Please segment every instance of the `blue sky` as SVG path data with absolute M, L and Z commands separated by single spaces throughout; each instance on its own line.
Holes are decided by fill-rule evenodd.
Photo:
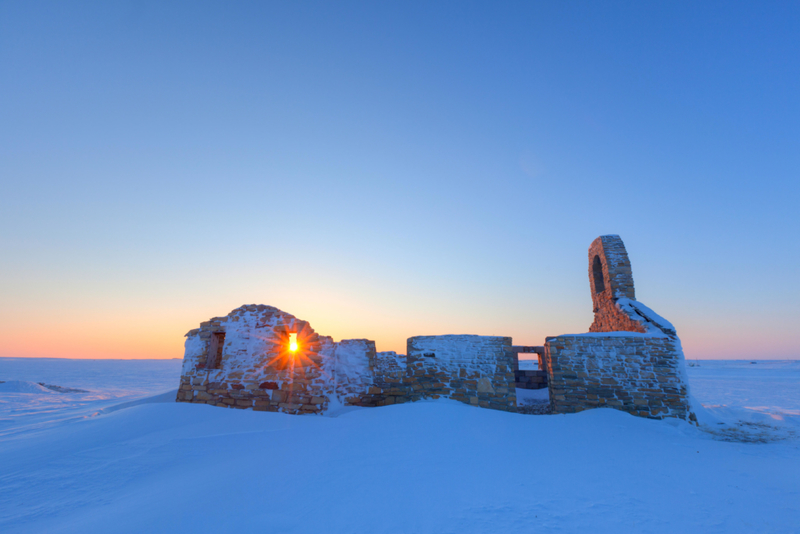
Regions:
M 13 340 L 0 350 L 2 356 L 182 357 L 182 335 L 201 321 L 247 303 L 270 303 L 309 321 L 323 335 L 376 338 L 379 350 L 404 350 L 404 339 L 412 335 L 456 333 L 511 335 L 518 344 L 542 344 L 544 336 L 587 331 L 591 318 L 586 251 L 595 236 L 621 234 L 631 257 L 638 298 L 677 325 L 688 358 L 800 358 L 800 282 L 798 278 L 800 216 L 800 4 L 793 2 L 280 2 L 71 2 L 0 2 L 0 247 L 0 335 Z

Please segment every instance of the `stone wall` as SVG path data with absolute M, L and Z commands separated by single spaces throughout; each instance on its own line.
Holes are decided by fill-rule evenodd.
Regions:
M 672 417 L 689 419 L 688 400 L 679 343 L 675 338 L 642 334 L 613 332 L 604 334 L 565 335 L 547 338 L 545 356 L 548 362 L 551 405 L 554 413 L 572 413 L 592 408 L 607 407 L 623 410 L 635 415 L 653 418 Z
M 412 401 L 409 391 L 409 387 L 406 383 L 406 356 L 392 352 L 380 352 L 376 354 L 376 364 L 372 384 L 364 391 L 360 395 L 346 399 L 346 404 L 367 407 L 372 407 L 403 403 Z
M 227 316 L 214 318 L 188 333 L 178 401 L 291 413 L 321 413 L 333 405 L 378 406 L 428 399 L 447 398 L 478 406 L 516 412 L 516 383 L 525 388 L 542 387 L 547 382 L 553 413 L 569 413 L 595 407 L 613 407 L 640 416 L 692 418 L 681 344 L 673 325 L 636 300 L 631 267 L 625 247 L 619 236 L 600 236 L 589 248 L 589 276 L 594 314 L 590 333 L 549 337 L 544 347 L 512 346 L 511 338 L 492 336 L 420 336 L 409 338 L 406 357 L 392 352 L 376 353 L 374 342 L 365 339 L 336 341 L 316 333 L 308 323 L 268 305 L 241 306 Z M 539 371 L 518 373 L 518 352 L 535 352 L 541 356 Z M 300 348 L 296 353 L 289 350 L 289 340 L 294 333 Z
M 695 420 L 689 406 L 689 393 L 680 341 L 673 326 L 642 303 L 636 301 L 631 266 L 625 247 L 618 235 L 598 237 L 589 247 L 589 278 L 595 319 L 590 328 L 590 334 L 565 335 L 546 338 L 544 362 L 548 372 L 549 391 L 553 413 L 570 413 L 596 407 L 612 407 L 640 416 L 655 418 L 672 417 Z
M 542 389 L 548 387 L 546 367 L 544 361 L 544 346 L 516 346 L 512 346 L 512 351 L 516 353 L 517 357 L 514 370 L 515 378 L 515 387 L 519 389 Z M 537 354 L 537 370 L 519 370 L 519 353 L 526 354 Z
M 542 389 L 548 387 L 547 377 L 548 375 L 547 371 L 543 370 L 517 370 L 514 372 L 515 376 L 515 387 L 521 389 Z
M 235 309 L 227 316 L 214 318 L 187 334 L 178 401 L 291 413 L 317 413 L 326 409 L 331 399 L 345 398 L 368 386 L 375 360 L 375 343 L 367 340 L 345 340 L 335 344 L 330 337 L 319 336 L 308 323 L 271 306 L 249 305 Z M 221 357 L 215 367 L 210 367 L 209 350 L 213 352 L 222 333 L 224 337 Z M 289 340 L 292 333 L 297 335 L 298 350 L 294 353 L 289 350 Z
M 363 394 L 347 398 L 346 404 L 361 406 L 382 406 L 431 399 L 447 398 L 482 407 L 516 412 L 516 392 L 514 386 L 514 369 L 517 354 L 510 350 L 512 339 L 505 337 L 462 335 L 412 337 L 407 341 L 408 354 L 404 356 L 391 352 L 377 353 L 376 371 L 372 385 Z
M 411 399 L 445 397 L 471 404 L 501 410 L 516 411 L 516 393 L 514 385 L 514 371 L 518 356 L 512 351 L 511 337 L 464 335 L 446 335 L 442 336 L 420 336 L 409 338 L 407 344 L 407 371 L 406 382 L 410 387 Z
M 511 338 L 479 336 L 426 336 L 409 339 L 409 357 L 391 352 L 376 353 L 374 342 L 365 339 L 334 341 L 329 337 L 319 336 L 308 323 L 273 307 L 251 305 L 238 308 L 225 317 L 216 317 L 187 334 L 178 401 L 291 413 L 321 413 L 333 405 L 378 406 L 444 397 L 479 406 L 513 411 L 516 406 L 513 371 L 517 355 L 510 351 Z M 289 350 L 291 334 L 296 334 L 299 350 L 295 353 Z
M 633 320 L 626 314 L 621 312 L 615 304 L 620 299 L 635 300 L 635 293 L 631 265 L 624 244 L 618 235 L 600 236 L 593 241 L 589 249 L 589 275 L 594 314 L 594 321 L 588 331 L 593 332 L 628 331 L 644 333 L 645 330 L 638 321 Z
M 341 402 L 347 404 L 353 402 L 373 385 L 377 362 L 375 342 L 367 339 L 354 339 L 332 344 L 332 350 L 323 353 L 332 356 L 326 359 L 324 367 L 330 387 Z

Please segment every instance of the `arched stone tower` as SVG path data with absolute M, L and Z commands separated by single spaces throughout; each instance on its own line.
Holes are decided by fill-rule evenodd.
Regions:
M 635 302 L 635 292 L 631 266 L 625 246 L 618 234 L 597 237 L 589 247 L 589 276 L 594 315 L 594 321 L 589 330 L 591 332 L 629 331 L 643 333 L 647 330 L 639 321 L 632 319 L 618 308 L 616 304 L 621 299 Z
M 635 292 L 630 261 L 624 244 L 618 235 L 609 235 L 596 238 L 589 247 L 589 276 L 595 310 L 599 307 L 599 301 L 624 297 L 635 301 Z
M 544 359 L 547 367 L 551 402 L 554 413 L 569 413 L 596 407 L 611 407 L 649 418 L 676 417 L 693 420 L 690 410 L 683 355 L 679 339 L 673 325 L 636 300 L 631 265 L 623 242 L 618 235 L 607 235 L 596 238 L 589 247 L 589 278 L 594 317 L 589 334 L 564 335 L 546 338 Z

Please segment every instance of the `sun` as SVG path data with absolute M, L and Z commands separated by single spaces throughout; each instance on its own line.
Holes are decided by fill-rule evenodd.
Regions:
M 298 350 L 297 335 L 296 333 L 290 333 L 289 336 L 289 351 L 291 352 L 295 352 Z

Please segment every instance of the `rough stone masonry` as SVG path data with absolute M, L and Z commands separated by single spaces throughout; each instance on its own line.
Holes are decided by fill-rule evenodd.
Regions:
M 588 334 L 564 335 L 546 338 L 544 359 L 548 372 L 550 401 L 553 413 L 570 413 L 598 407 L 611 407 L 639 416 L 654 418 L 673 417 L 696 420 L 689 406 L 689 397 L 682 348 L 674 327 L 670 323 L 636 300 L 630 262 L 623 241 L 616 235 L 599 236 L 589 247 L 589 278 L 594 310 L 594 321 Z
M 409 337 L 406 355 L 376 351 L 374 341 L 362 339 L 336 341 L 316 333 L 309 323 L 269 305 L 245 305 L 225 316 L 213 318 L 188 333 L 177 401 L 209 404 L 215 406 L 301 414 L 320 413 L 341 405 L 373 407 L 429 399 L 447 398 L 475 406 L 517 412 L 515 370 L 519 375 L 518 352 L 534 350 L 542 355 L 540 369 L 546 370 L 553 413 L 570 413 L 596 407 L 611 407 L 649 418 L 676 417 L 692 420 L 680 342 L 672 325 L 635 299 L 631 268 L 625 248 L 619 236 L 601 236 L 589 248 L 589 275 L 595 318 L 588 334 L 565 335 L 547 338 L 544 347 L 513 347 L 511 337 L 463 335 Z
M 511 338 L 488 336 L 424 336 L 408 339 L 408 356 L 392 352 L 376 353 L 374 341 L 362 339 L 334 341 L 329 337 L 319 336 L 308 323 L 276 308 L 262 305 L 248 305 L 235 309 L 227 316 L 214 318 L 188 333 L 180 386 L 176 400 L 225 407 L 284 412 L 293 414 L 320 413 L 339 405 L 373 407 L 428 399 L 449 398 L 477 406 L 510 411 L 516 411 L 516 391 L 514 385 L 515 353 L 511 351 Z M 298 346 L 296 351 L 291 350 L 292 338 Z

